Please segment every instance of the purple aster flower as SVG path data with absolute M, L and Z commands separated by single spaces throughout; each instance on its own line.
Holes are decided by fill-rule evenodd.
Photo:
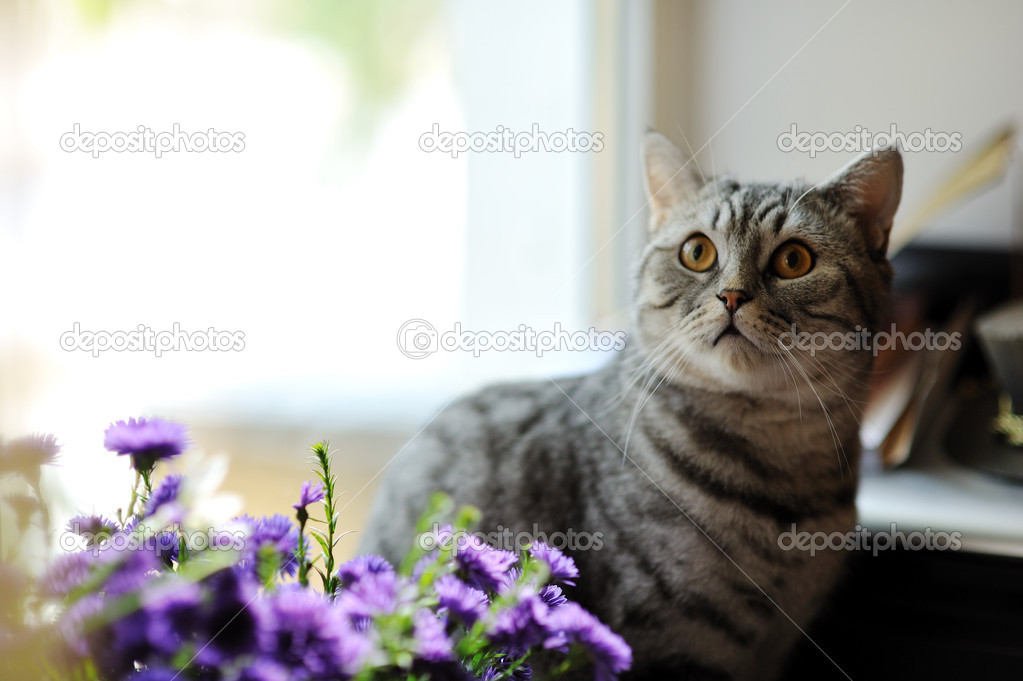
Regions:
M 456 555 L 456 559 L 468 583 L 484 590 L 499 591 L 506 587 L 509 581 L 507 574 L 509 568 L 518 560 L 515 554 L 509 551 L 496 549 L 473 537 L 469 544 L 463 549 L 459 549 Z
M 368 574 L 377 574 L 394 572 L 394 569 L 387 560 L 379 556 L 371 554 L 366 554 L 357 557 L 341 565 L 337 571 L 337 575 L 341 582 L 342 588 L 350 587 Z
M 205 595 L 202 605 L 196 610 L 192 628 L 195 633 L 197 662 L 203 665 L 220 666 L 228 661 L 259 652 L 259 641 L 268 624 L 263 601 L 257 597 L 259 592 L 256 582 L 249 572 L 224 568 L 202 581 Z
M 70 519 L 65 527 L 67 531 L 78 535 L 84 538 L 88 546 L 95 546 L 109 541 L 119 530 L 118 524 L 114 521 L 101 515 L 79 515 Z
M 68 608 L 56 623 L 56 631 L 71 659 L 83 659 L 89 655 L 88 641 L 84 632 L 88 629 L 96 617 L 102 612 L 104 600 L 100 594 L 88 594 L 77 601 Z
M 431 663 L 449 662 L 454 660 L 451 641 L 446 634 L 444 623 L 430 609 L 422 608 L 413 613 L 413 634 L 415 641 L 417 657 L 425 661 Z
M 477 536 L 464 531 L 454 532 L 450 526 L 443 526 L 434 532 L 435 543 L 439 546 L 447 546 L 454 541 L 456 565 L 469 585 L 485 591 L 500 592 L 509 585 L 511 578 L 509 571 L 518 559 L 513 552 L 497 549 L 489 545 Z
M 40 594 L 48 598 L 63 598 L 84 585 L 90 577 L 92 569 L 97 563 L 96 558 L 87 551 L 67 553 L 56 556 L 48 565 L 45 571 L 38 581 L 38 589 Z
M 104 447 L 121 455 L 130 455 L 133 466 L 137 471 L 151 471 L 157 461 L 178 456 L 187 447 L 187 431 L 184 425 L 157 418 L 147 419 L 142 416 L 138 419 L 130 418 L 126 421 L 118 421 L 107 428 L 104 435 Z
M 173 474 L 164 478 L 153 491 L 148 501 L 143 516 L 148 517 L 154 515 L 161 507 L 176 502 L 178 497 L 183 479 L 183 475 Z M 174 521 L 180 521 L 180 517 L 176 517 Z
M 121 562 L 106 579 L 101 590 L 108 596 L 118 596 L 138 592 L 151 583 L 153 579 L 159 576 L 160 563 L 155 554 L 144 550 L 130 551 L 116 558 L 122 558 Z M 116 548 L 109 552 L 103 556 L 114 560 Z
M 146 635 L 146 614 L 140 610 L 135 610 L 103 626 L 87 628 L 85 634 L 90 656 L 97 666 L 100 678 L 110 678 L 123 679 L 135 670 L 137 662 L 146 663 L 154 661 L 157 653 L 150 644 Z
M 546 563 L 549 568 L 551 579 L 573 587 L 579 574 L 578 569 L 573 559 L 564 555 L 561 551 L 540 542 L 535 542 L 529 551 L 533 557 Z
M 359 671 L 371 646 L 369 639 L 348 627 L 344 621 L 344 614 L 322 595 L 308 590 L 284 588 L 268 600 L 269 625 L 262 635 L 260 648 L 265 656 L 289 670 L 293 675 L 312 680 L 333 679 L 339 674 L 352 675 Z
M 419 581 L 427 571 L 432 569 L 439 565 L 440 561 L 438 552 L 434 552 L 426 555 L 419 559 L 413 567 L 411 574 L 413 581 Z
M 542 587 L 539 592 L 539 596 L 548 607 L 553 608 L 563 605 L 569 601 L 563 594 L 562 589 L 558 586 L 553 584 Z
M 249 516 L 243 516 L 239 519 L 251 528 L 246 538 L 242 564 L 255 570 L 260 551 L 268 545 L 276 552 L 279 563 L 278 571 L 282 574 L 290 576 L 298 570 L 295 555 L 298 545 L 298 529 L 288 517 L 278 514 L 255 519 Z
M 325 496 L 325 490 L 321 482 L 304 481 L 302 485 L 299 502 L 292 506 L 297 511 L 303 510 L 309 505 L 323 500 Z
M 494 681 L 499 678 L 515 681 L 529 681 L 532 677 L 532 668 L 527 664 L 520 664 L 510 675 L 506 675 L 508 668 L 523 656 L 526 651 L 521 649 L 506 651 L 501 660 L 496 666 L 487 667 L 479 677 L 481 681 Z
M 154 584 L 142 592 L 140 605 L 146 613 L 146 637 L 154 649 L 167 656 L 173 656 L 190 640 L 195 622 L 200 618 L 200 608 L 203 603 L 202 589 L 198 584 L 185 581 L 173 575 Z
M 455 616 L 469 628 L 483 615 L 487 608 L 488 598 L 484 592 L 469 586 L 452 574 L 442 576 L 436 580 L 434 587 L 439 599 L 438 608 Z
M 356 631 L 366 631 L 372 618 L 376 616 L 392 614 L 402 605 L 410 603 L 415 599 L 417 592 L 416 586 L 406 578 L 390 572 L 369 572 L 338 594 L 335 604 Z
M 631 667 L 632 657 L 631 649 L 621 637 L 576 603 L 570 602 L 549 612 L 547 627 L 553 635 L 543 644 L 548 648 L 563 648 L 570 643 L 578 644 L 588 652 L 593 662 L 596 681 L 613 681 L 622 672 Z
M 550 637 L 547 624 L 550 609 L 537 595 L 524 591 L 515 605 L 498 611 L 494 616 L 488 627 L 487 635 L 491 642 L 504 647 L 525 649 L 544 642 Z
M 260 659 L 248 665 L 231 678 L 231 681 L 292 681 L 294 676 L 288 669 L 273 661 Z
M 168 568 L 172 567 L 173 563 L 178 560 L 180 547 L 180 538 L 176 531 L 164 530 L 157 533 L 143 533 L 139 538 L 139 544 L 136 551 L 145 553 L 155 558 L 163 567 Z M 156 565 L 153 569 L 158 569 L 160 565 Z

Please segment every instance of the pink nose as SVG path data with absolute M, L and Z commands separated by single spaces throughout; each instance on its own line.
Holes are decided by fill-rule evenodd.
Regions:
M 718 299 L 724 303 L 727 310 L 733 314 L 738 310 L 741 305 L 749 300 L 749 296 L 746 292 L 739 290 L 723 289 L 717 295 Z

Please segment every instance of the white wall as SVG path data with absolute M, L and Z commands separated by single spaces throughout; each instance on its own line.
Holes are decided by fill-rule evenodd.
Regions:
M 813 160 L 800 152 L 783 153 L 777 149 L 777 137 L 794 123 L 806 131 L 849 131 L 859 124 L 874 131 L 887 130 L 893 122 L 904 132 L 931 130 L 962 133 L 963 150 L 958 153 L 907 153 L 904 197 L 900 215 L 904 219 L 965 157 L 980 148 L 1000 125 L 1023 118 L 1023 95 L 1020 73 L 1023 62 L 1023 3 L 1010 0 L 909 2 L 877 0 L 783 0 L 767 3 L 732 0 L 693 0 L 688 25 L 678 34 L 692 42 L 678 73 L 688 69 L 689 92 L 673 92 L 661 82 L 659 96 L 687 98 L 685 133 L 696 149 L 713 139 L 698 159 L 704 169 L 727 170 L 747 179 L 769 180 L 798 176 L 819 180 L 852 158 L 853 153 L 826 153 Z M 927 234 L 928 240 L 951 241 L 964 247 L 1008 242 L 1011 217 L 1009 186 L 1005 184 L 944 217 Z M 664 131 L 680 140 L 677 128 Z

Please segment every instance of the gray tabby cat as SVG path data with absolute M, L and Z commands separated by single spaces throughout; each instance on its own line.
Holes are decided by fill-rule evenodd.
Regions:
M 651 211 L 649 242 L 639 264 L 634 329 L 627 348 L 596 373 L 579 377 L 492 387 L 449 406 L 395 461 L 374 505 L 362 548 L 397 561 L 411 545 L 414 523 L 433 491 L 442 490 L 483 510 L 482 530 L 565 532 L 603 534 L 601 550 L 567 551 L 578 562 L 582 578 L 569 594 L 624 637 L 634 650 L 633 679 L 771 679 L 779 673 L 786 655 L 839 577 L 842 553 L 781 550 L 778 536 L 786 531 L 847 532 L 854 527 L 859 448 L 857 419 L 872 361 L 870 351 L 826 350 L 813 355 L 782 340 L 788 332 L 876 332 L 884 315 L 892 270 L 886 256 L 888 236 L 901 194 L 902 160 L 895 148 L 865 155 L 824 184 L 742 184 L 726 178 L 704 180 L 668 138 L 649 132 L 644 146 Z

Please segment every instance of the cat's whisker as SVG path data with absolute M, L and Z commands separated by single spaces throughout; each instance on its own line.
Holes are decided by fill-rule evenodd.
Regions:
M 788 382 L 788 377 L 792 376 L 792 384 L 797 400 L 797 406 L 800 422 L 801 424 L 803 422 L 803 418 L 801 406 L 801 398 L 798 384 L 794 374 L 788 367 L 786 363 L 786 358 L 779 350 L 773 350 L 774 355 L 778 360 L 778 364 L 782 369 L 786 378 L 786 382 Z
M 655 371 L 647 381 L 640 392 L 637 402 L 631 417 L 624 441 L 623 452 L 623 464 L 626 459 L 632 433 L 641 410 L 664 381 L 667 375 L 663 375 L 660 381 L 644 400 L 643 398 L 656 378 L 658 373 L 664 373 Z
M 836 454 L 838 458 L 840 472 L 844 475 L 844 471 L 842 467 L 843 460 L 851 475 L 852 470 L 841 442 L 841 438 L 833 421 L 829 410 L 818 392 L 814 387 L 811 379 L 802 366 L 797 362 L 795 357 L 788 348 L 781 346 L 784 351 L 792 358 L 793 364 L 803 377 L 807 385 L 814 394 L 821 407 L 829 428 L 836 450 Z
M 636 368 L 632 370 L 629 378 L 615 396 L 609 399 L 608 411 L 620 405 L 626 398 L 634 385 L 641 381 L 645 381 L 647 375 L 657 370 L 657 365 L 666 358 L 675 339 L 671 335 L 666 335 L 653 350 L 641 354 L 641 360 Z

